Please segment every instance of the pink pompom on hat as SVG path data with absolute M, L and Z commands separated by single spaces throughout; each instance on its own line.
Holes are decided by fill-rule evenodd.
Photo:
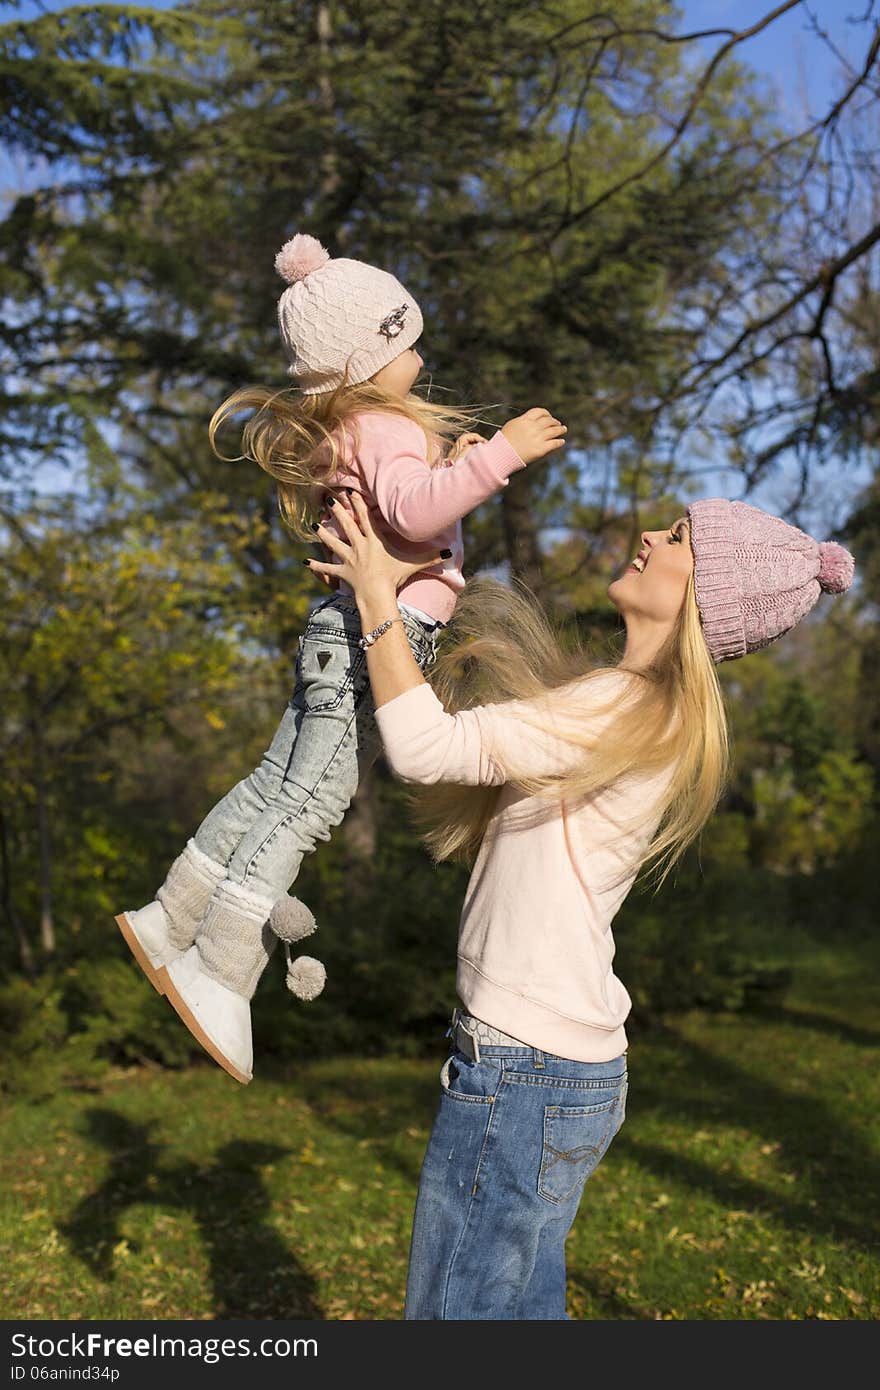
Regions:
M 416 342 L 423 330 L 423 320 L 418 304 L 394 275 L 366 263 L 347 258 L 333 258 L 315 237 L 300 233 L 285 243 L 275 258 L 275 269 L 289 283 L 278 303 L 279 330 L 289 362 L 288 372 L 304 394 L 322 394 L 333 390 L 346 380 L 353 385 L 367 380 Z
M 694 561 L 694 588 L 705 640 L 716 663 L 733 659 L 765 647 L 796 625 L 814 605 L 821 592 L 841 593 L 850 587 L 854 572 L 854 560 L 850 552 L 836 542 L 818 542 L 798 528 L 750 504 L 722 499 L 707 499 L 691 503 L 687 508 Z

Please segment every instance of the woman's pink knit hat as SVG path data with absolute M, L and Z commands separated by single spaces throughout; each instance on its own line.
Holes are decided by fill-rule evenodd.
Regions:
M 278 302 L 278 319 L 282 340 L 290 363 L 288 371 L 304 394 L 322 394 L 337 388 L 345 378 L 351 384 L 364 382 L 415 343 L 424 328 L 419 305 L 392 274 L 358 260 L 332 257 L 315 237 L 298 233 L 282 247 L 275 259 L 276 270 L 289 284 Z
M 745 502 L 709 499 L 691 503 L 687 508 L 694 561 L 695 593 L 705 639 L 715 662 L 734 659 L 764 647 L 796 625 L 814 605 L 822 591 L 839 594 L 849 588 L 854 574 L 854 557 L 842 546 L 833 542 L 819 543 L 796 527 Z

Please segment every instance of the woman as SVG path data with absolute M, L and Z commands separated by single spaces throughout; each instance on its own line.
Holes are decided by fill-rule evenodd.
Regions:
M 505 676 L 490 691 L 517 689 L 527 696 L 448 713 L 412 657 L 397 606 L 396 589 L 417 567 L 390 556 L 376 536 L 361 498 L 352 494 L 351 510 L 332 504 L 346 540 L 321 527 L 319 537 L 338 560 L 309 563 L 325 580 L 344 579 L 356 593 L 379 732 L 391 770 L 409 782 L 455 784 L 434 811 L 433 847 L 440 856 L 479 846 L 460 923 L 457 988 L 464 1008 L 453 1014 L 453 1050 L 441 1072 L 441 1100 L 422 1169 L 414 1221 L 405 1316 L 409 1319 L 565 1319 L 565 1242 L 584 1187 L 623 1121 L 627 1086 L 625 1030 L 630 998 L 614 974 L 611 921 L 646 859 L 665 873 L 699 832 L 718 800 L 726 773 L 727 729 L 715 664 L 766 645 L 801 620 L 823 590 L 842 593 L 853 579 L 853 557 L 747 504 L 716 499 L 696 502 L 667 531 L 645 532 L 638 556 L 607 590 L 626 625 L 626 648 L 618 666 L 589 672 L 572 668 L 530 604 L 513 596 L 509 636 L 461 599 L 454 624 L 471 640 L 445 659 L 454 666 L 470 653 L 484 669 Z

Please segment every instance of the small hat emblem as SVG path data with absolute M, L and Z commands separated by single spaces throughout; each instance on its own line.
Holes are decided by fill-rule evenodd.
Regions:
M 409 307 L 409 304 L 403 304 L 385 317 L 380 323 L 378 332 L 390 340 L 395 337 L 403 330 L 405 317 Z

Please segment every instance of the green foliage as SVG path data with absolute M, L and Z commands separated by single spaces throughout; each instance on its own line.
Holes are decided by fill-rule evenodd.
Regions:
M 853 753 L 840 749 L 830 749 L 818 758 L 809 771 L 810 790 L 802 789 L 793 771 L 787 768 L 770 772 L 755 770 L 753 784 L 756 835 L 763 861 L 779 869 L 796 869 L 810 874 L 818 864 L 830 863 L 857 844 L 872 814 L 874 779 L 871 768 L 858 760 Z
M 35 982 L 15 977 L 0 989 L 0 1073 L 0 1091 L 40 1101 L 64 1089 L 92 1089 L 113 1066 L 156 1064 L 179 1068 L 199 1054 L 199 1047 L 144 978 L 114 951 L 105 956 L 83 956 L 66 968 L 47 969 Z
M 99 1013 L 85 1029 L 77 1033 L 71 1033 L 69 1016 L 64 1004 L 63 983 L 47 972 L 36 983 L 15 977 L 0 987 L 0 1061 L 3 1090 L 33 1100 L 42 1100 L 71 1086 L 86 1087 L 95 1085 L 107 1071 L 108 1061 L 98 1055 L 98 1043 L 105 1021 Z
M 698 1008 L 714 1011 L 740 1011 L 770 1002 L 782 1002 L 790 982 L 790 948 L 785 935 L 795 924 L 784 881 L 770 873 L 753 872 L 745 878 L 740 868 L 730 865 L 701 872 L 692 857 L 655 897 L 648 888 L 634 890 L 616 918 L 614 927 L 617 952 L 615 970 L 626 984 L 634 1005 L 631 1025 L 637 1030 L 675 1011 Z

